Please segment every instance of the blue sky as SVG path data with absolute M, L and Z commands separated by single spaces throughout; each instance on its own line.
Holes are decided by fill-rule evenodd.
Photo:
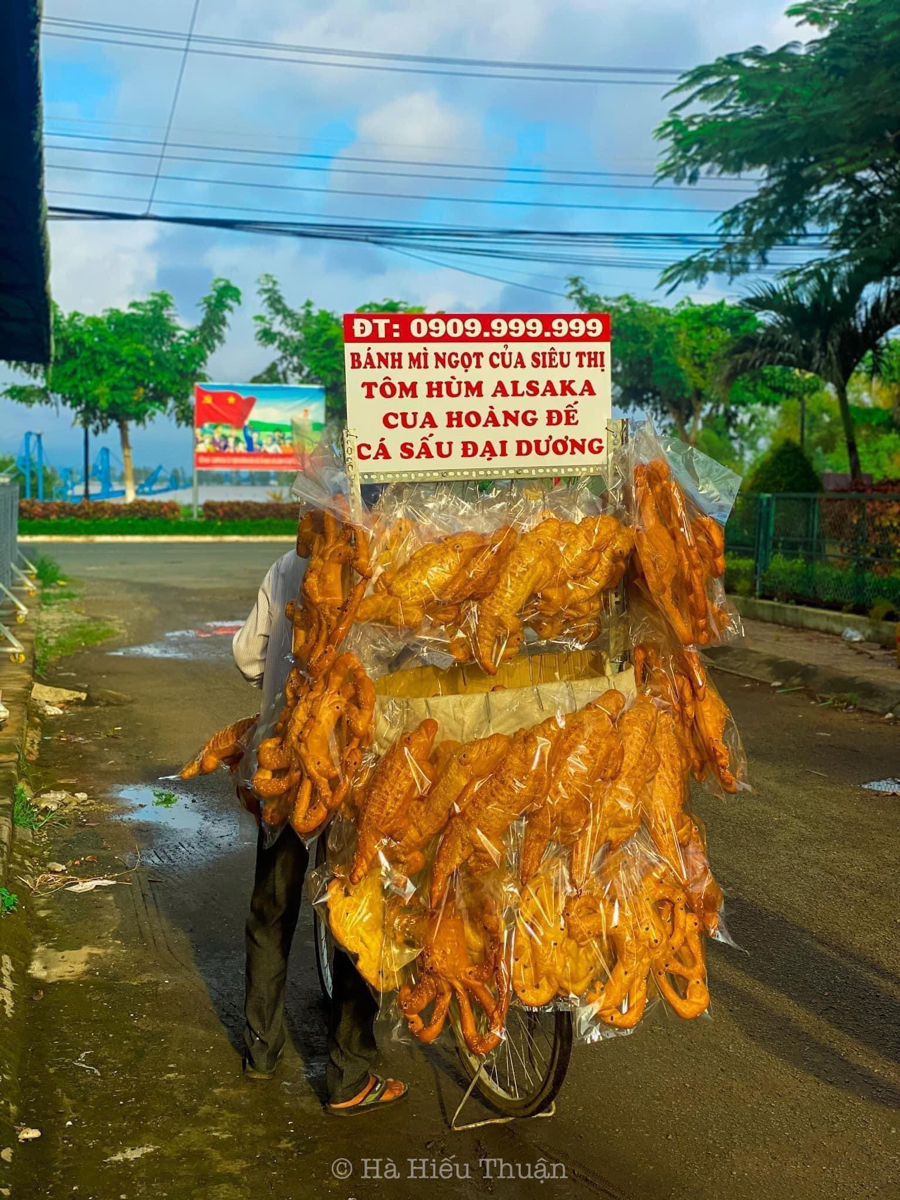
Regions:
M 226 215 L 251 216 L 273 208 L 303 217 L 340 216 L 554 229 L 705 231 L 728 195 L 651 187 L 658 148 L 651 134 L 668 109 L 661 85 L 529 83 L 349 69 L 190 55 L 153 207 L 157 213 L 190 213 L 212 203 L 234 206 Z M 164 288 L 173 292 L 184 320 L 194 319 L 197 301 L 216 275 L 226 275 L 242 288 L 245 303 L 209 369 L 214 378 L 245 380 L 265 366 L 270 356 L 252 339 L 256 280 L 263 271 L 277 275 L 289 299 L 345 311 L 388 296 L 448 311 L 550 311 L 567 307 L 567 301 L 523 286 L 564 293 L 566 272 L 547 264 L 456 259 L 471 270 L 506 281 L 496 282 L 385 249 L 137 223 L 51 223 L 53 294 L 62 307 L 96 312 Z M 740 5 L 714 0 L 456 0 L 201 0 L 195 32 L 220 37 L 404 53 L 683 69 L 752 44 L 778 45 L 798 35 L 782 13 L 787 0 L 756 0 Z M 163 137 L 181 58 L 178 53 L 44 36 L 43 59 L 48 199 L 51 203 L 137 210 L 145 205 L 156 167 L 155 146 Z M 194 0 L 164 0 L 124 7 L 109 0 L 45 0 L 45 16 L 185 31 Z M 16 452 L 26 428 L 42 429 L 51 462 L 77 465 L 81 449 L 67 415 L 0 402 L 0 454 Z M 189 465 L 191 433 L 160 421 L 132 435 L 138 465 Z M 612 265 L 585 272 L 591 285 L 606 294 L 655 295 L 656 271 Z M 575 187 L 560 175 L 536 174 L 547 186 L 521 186 L 507 169 L 518 165 L 548 171 L 594 170 L 615 173 L 604 188 Z M 391 167 L 356 162 L 360 158 L 422 162 L 452 178 L 433 183 L 355 173 Z M 499 166 L 492 185 L 458 180 L 468 164 Z M 712 299 L 736 290 L 715 280 L 700 296 Z M 597 212 L 545 206 L 588 203 L 609 206 Z M 334 193 L 361 190 L 387 192 L 380 199 Z M 200 157 L 229 159 L 226 164 L 198 163 Z M 401 199 L 400 193 L 422 193 L 424 200 Z

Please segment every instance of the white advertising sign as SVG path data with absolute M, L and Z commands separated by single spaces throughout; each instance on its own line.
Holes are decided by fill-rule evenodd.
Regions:
M 348 426 L 354 435 L 361 482 L 555 476 L 596 474 L 604 471 L 607 451 L 607 425 L 611 418 L 610 318 L 608 314 L 468 314 L 352 313 L 344 316 Z

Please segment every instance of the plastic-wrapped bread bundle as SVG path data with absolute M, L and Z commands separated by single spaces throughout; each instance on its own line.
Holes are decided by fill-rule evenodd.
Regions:
M 473 779 L 464 786 L 455 804 L 456 811 L 447 824 L 436 851 L 431 882 L 431 906 L 439 907 L 455 873 L 464 868 L 468 877 L 476 877 L 507 865 L 508 851 L 504 839 L 514 823 L 544 803 L 549 783 L 549 768 L 552 751 L 563 725 L 555 713 L 539 724 L 521 729 L 510 737 L 496 766 L 487 777 Z
M 285 616 L 290 625 L 292 664 L 283 689 L 264 710 L 258 728 L 250 789 L 260 801 L 263 825 L 273 834 L 289 821 L 299 835 L 311 839 L 342 804 L 369 741 L 375 698 L 372 684 L 359 658 L 341 649 L 371 573 L 368 536 L 361 525 L 351 521 L 344 495 L 336 492 L 325 509 L 310 509 L 300 520 L 297 543 L 298 557 L 308 560 L 297 597 L 285 604 Z
M 328 924 L 335 941 L 354 959 L 357 969 L 372 989 L 379 995 L 396 991 L 401 984 L 406 966 L 422 951 L 426 913 L 413 887 L 383 869 L 377 864 L 355 885 L 349 877 L 355 841 L 353 825 L 339 816 L 323 835 L 329 839 L 328 863 L 309 874 L 308 884 L 312 901 Z
M 507 890 L 498 878 L 476 879 L 458 877 L 442 894 L 441 902 L 428 916 L 422 952 L 408 969 L 408 979 L 400 988 L 396 1000 L 406 1028 L 420 1043 L 432 1043 L 443 1031 L 451 1003 L 455 1000 L 459 1017 L 459 1032 L 472 1055 L 487 1056 L 499 1046 L 505 1035 L 506 1017 L 511 994 L 511 909 Z
M 643 831 L 606 854 L 601 868 L 590 884 L 569 902 L 565 922 L 571 936 L 582 945 L 600 941 L 607 947 L 601 970 L 584 997 L 584 1008 L 579 1015 L 580 1032 L 590 1040 L 605 1030 L 633 1030 L 657 996 L 681 1019 L 694 1019 L 707 1011 L 710 1001 L 705 964 L 705 931 L 703 922 L 691 906 L 689 894 L 665 860 L 661 859 Z
M 225 766 L 233 772 L 237 767 L 253 736 L 258 718 L 258 714 L 251 717 L 242 718 L 219 731 L 208 740 L 193 759 L 186 764 L 179 773 L 180 778 L 187 779 L 213 772 L 220 766 Z
M 429 491 L 399 487 L 386 489 L 374 513 L 373 579 L 359 610 L 354 645 L 376 673 L 386 670 L 402 649 L 414 648 L 424 659 L 442 666 L 476 661 L 488 674 L 495 674 L 501 662 L 517 654 L 524 643 L 553 642 L 570 649 L 583 648 L 600 636 L 610 593 L 622 578 L 632 547 L 632 535 L 612 511 L 603 511 L 585 484 L 549 489 L 518 486 L 455 490 L 443 484 Z
M 634 580 L 664 617 L 677 642 L 685 648 L 717 645 L 741 634 L 740 620 L 726 602 L 722 579 L 725 571 L 724 525 L 740 483 L 739 477 L 685 444 L 659 437 L 650 421 L 645 422 L 628 445 L 624 457 L 628 501 L 634 533 Z
M 513 955 L 513 983 L 515 999 L 529 1008 L 554 1007 L 561 1001 L 571 1003 L 584 995 L 597 977 L 606 950 L 601 939 L 587 936 L 581 944 L 570 933 L 565 920 L 566 909 L 573 895 L 569 877 L 568 854 L 555 849 L 520 888 Z
M 598 777 L 591 788 L 589 815 L 586 824 L 572 850 L 570 869 L 573 886 L 578 892 L 585 887 L 596 869 L 598 855 L 610 848 L 616 848 L 633 835 L 640 826 L 640 798 L 657 768 L 658 756 L 654 743 L 659 710 L 650 696 L 639 693 L 632 703 L 616 719 L 616 734 L 620 745 L 617 768 L 610 778 Z
M 594 788 L 618 775 L 622 761 L 622 742 L 616 731 L 616 720 L 627 702 L 620 691 L 609 690 L 577 711 L 559 719 L 560 728 L 549 757 L 546 793 L 526 819 L 520 859 L 520 880 L 526 886 L 535 874 L 548 847 L 552 845 L 568 848 L 576 846 L 589 827 L 592 810 L 591 802 Z
M 415 730 L 399 735 L 361 784 L 354 799 L 357 842 L 349 874 L 351 883 L 357 884 L 366 877 L 379 853 L 388 858 L 390 847 L 401 844 L 409 829 L 410 811 L 416 799 L 428 791 L 434 779 L 434 769 L 429 760 L 439 725 L 433 719 L 424 719 Z
M 696 780 L 708 790 L 718 794 L 732 794 L 748 789 L 746 756 L 732 714 L 708 675 L 699 655 L 671 646 L 671 640 L 651 640 L 659 637 L 659 631 L 641 620 L 637 629 L 646 640 L 638 641 L 633 650 L 636 680 L 646 693 L 662 701 L 677 719 L 689 765 Z

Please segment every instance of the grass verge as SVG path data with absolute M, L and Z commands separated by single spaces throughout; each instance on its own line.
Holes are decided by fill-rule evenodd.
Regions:
M 52 628 L 42 623 L 38 628 L 35 639 L 35 670 L 38 675 L 44 674 L 49 664 L 56 659 L 72 654 L 91 646 L 96 645 L 116 635 L 118 631 L 116 627 L 104 621 L 80 615 L 71 620 L 73 613 L 65 613 L 69 619 Z
M 41 584 L 41 612 L 34 643 L 35 673 L 42 676 L 52 661 L 105 641 L 119 632 L 115 625 L 107 621 L 88 616 L 76 605 L 80 597 L 79 589 L 62 578 L 61 567 L 51 558 L 42 555 L 35 564 Z
M 13 820 L 14 825 L 20 828 L 34 830 L 38 829 L 42 823 L 39 811 L 33 803 L 22 783 L 18 783 L 15 788 L 14 795 Z

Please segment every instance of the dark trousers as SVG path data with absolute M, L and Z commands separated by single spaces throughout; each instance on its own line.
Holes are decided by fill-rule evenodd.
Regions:
M 284 998 L 288 959 L 299 912 L 309 852 L 289 826 L 268 850 L 261 834 L 258 843 L 254 886 L 246 928 L 246 949 L 245 1044 L 247 1061 L 254 1069 L 272 1070 L 285 1043 Z M 364 1088 L 377 1054 L 373 1028 L 378 1005 L 347 954 L 336 950 L 333 967 L 333 993 L 329 1023 L 326 1080 L 330 1100 L 338 1103 L 352 1098 Z

